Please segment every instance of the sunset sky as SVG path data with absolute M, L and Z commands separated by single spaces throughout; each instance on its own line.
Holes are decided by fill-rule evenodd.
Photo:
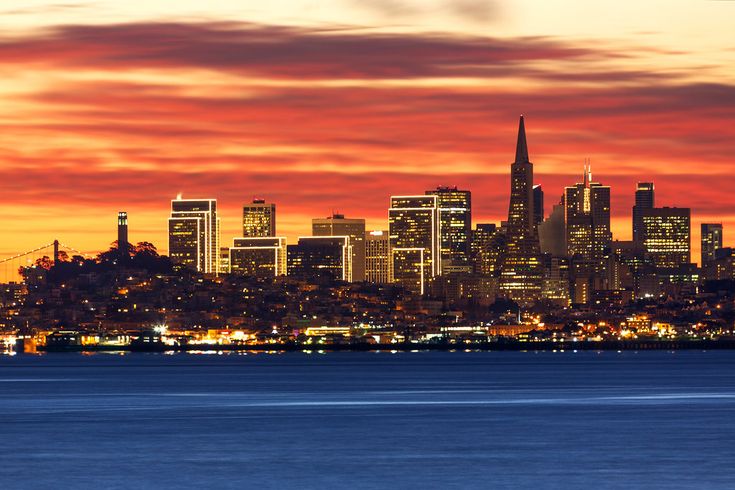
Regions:
M 0 205 L 0 256 L 10 255 L 56 239 L 91 253 L 104 249 L 114 240 L 117 210 L 129 212 L 131 241 L 149 240 L 166 252 L 166 222 L 172 197 L 217 198 L 221 212 L 223 245 L 240 235 L 241 205 L 256 196 L 278 203 L 278 232 L 292 238 L 310 231 L 310 218 L 328 216 L 332 210 L 367 219 L 370 228 L 386 228 L 389 194 L 416 194 L 439 185 L 456 185 L 473 190 L 474 222 L 497 222 L 507 217 L 509 165 L 513 158 L 518 115 L 525 114 L 535 178 L 545 189 L 547 215 L 565 187 L 580 180 L 584 158 L 591 158 L 594 179 L 612 187 L 614 238 L 630 239 L 630 215 L 636 181 L 654 180 L 658 204 L 693 208 L 693 260 L 698 261 L 700 221 L 724 222 L 726 244 L 735 245 L 733 154 L 735 145 L 735 1 L 689 0 L 594 2 L 579 0 L 277 0 L 261 1 L 190 0 L 64 1 L 3 0 L 0 6 L 0 175 L 3 199 Z

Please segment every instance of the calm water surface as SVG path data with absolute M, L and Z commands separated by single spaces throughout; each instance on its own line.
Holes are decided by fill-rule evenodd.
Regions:
M 0 356 L 0 488 L 455 488 L 572 489 L 581 488 L 735 488 L 735 351 L 686 352 L 468 353 L 461 352 L 207 355 L 173 354 Z

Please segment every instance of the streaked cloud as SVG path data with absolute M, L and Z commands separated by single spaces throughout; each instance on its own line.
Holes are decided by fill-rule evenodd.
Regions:
M 708 69 L 677 64 L 679 51 L 607 42 L 594 45 L 552 37 L 501 38 L 427 33 L 387 33 L 365 28 L 290 27 L 228 22 L 146 22 L 102 25 L 69 25 L 0 37 L 0 92 L 8 101 L 0 109 L 0 176 L 5 194 L 26 225 L 34 207 L 48 210 L 36 223 L 37 235 L 45 234 L 49 223 L 66 217 L 66 207 L 93 214 L 125 207 L 145 218 L 136 225 L 145 230 L 158 230 L 150 239 L 165 245 L 164 222 L 169 199 L 177 194 L 217 197 L 225 214 L 223 241 L 236 232 L 240 205 L 255 194 L 278 201 L 285 232 L 293 236 L 308 231 L 308 217 L 325 215 L 332 207 L 353 216 L 362 215 L 381 227 L 390 193 L 420 192 L 441 183 L 472 188 L 477 219 L 499 221 L 507 212 L 508 165 L 512 157 L 518 113 L 527 113 L 531 154 L 550 206 L 564 186 L 575 181 L 583 158 L 591 157 L 596 178 L 613 186 L 613 211 L 621 238 L 625 235 L 635 181 L 655 178 L 661 204 L 692 205 L 696 216 L 735 222 L 735 214 L 728 208 L 735 129 L 731 123 L 735 101 L 735 85 L 709 75 Z M 463 3 L 467 15 L 483 16 L 483 3 Z

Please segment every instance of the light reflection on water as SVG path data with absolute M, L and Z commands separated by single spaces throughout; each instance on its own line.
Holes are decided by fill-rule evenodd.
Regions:
M 140 354 L 51 354 L 0 358 L 0 410 L 3 422 L 0 437 L 0 480 L 2 488 L 47 487 L 314 488 L 735 488 L 731 443 L 735 435 L 735 352 L 470 352 L 324 353 L 311 353 Z

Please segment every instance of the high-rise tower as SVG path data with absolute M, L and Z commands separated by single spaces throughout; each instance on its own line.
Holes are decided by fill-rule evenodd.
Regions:
M 469 272 L 471 268 L 469 258 L 470 250 L 471 220 L 471 192 L 467 190 L 460 190 L 456 187 L 439 186 L 434 190 L 426 191 L 426 195 L 436 195 L 439 209 L 439 224 L 441 267 L 441 273 L 460 272 Z
M 604 258 L 609 249 L 612 239 L 610 219 L 610 187 L 592 181 L 591 167 L 586 163 L 584 171 L 583 182 L 565 188 L 565 213 L 567 254 L 581 264 L 588 266 L 589 272 L 598 276 L 602 275 Z
M 643 246 L 657 268 L 674 268 L 691 263 L 691 209 L 685 208 L 662 207 L 664 208 L 653 208 L 642 212 L 643 232 Z
M 219 256 L 220 252 L 219 241 L 219 219 L 217 215 L 217 204 L 216 199 L 183 199 L 179 197 L 171 202 L 171 216 L 169 220 L 169 256 L 174 263 L 202 272 L 215 274 L 219 272 Z
M 533 193 L 533 207 L 534 225 L 537 226 L 544 221 L 544 193 L 541 185 L 534 185 L 532 193 Z
M 426 283 L 432 278 L 441 274 L 441 265 L 438 198 L 434 195 L 420 195 L 418 196 L 391 196 L 389 214 L 389 243 L 391 251 L 393 276 L 394 282 L 415 293 L 424 294 Z
M 723 247 L 723 227 L 722 223 L 701 223 L 701 266 L 704 268 L 709 266 L 715 259 L 715 252 L 719 249 Z
M 507 240 L 507 249 L 501 265 L 501 292 L 507 297 L 523 304 L 529 304 L 541 298 L 542 273 L 539 244 L 534 224 L 533 175 L 533 165 L 529 159 L 525 130 L 524 117 L 520 116 L 515 160 L 511 165 L 511 182 L 509 212 L 506 230 Z
M 651 182 L 638 182 L 635 194 L 635 205 L 633 206 L 632 221 L 633 241 L 639 244 L 642 244 L 643 238 L 643 225 L 642 216 L 645 210 L 654 209 L 655 203 L 654 184 Z

